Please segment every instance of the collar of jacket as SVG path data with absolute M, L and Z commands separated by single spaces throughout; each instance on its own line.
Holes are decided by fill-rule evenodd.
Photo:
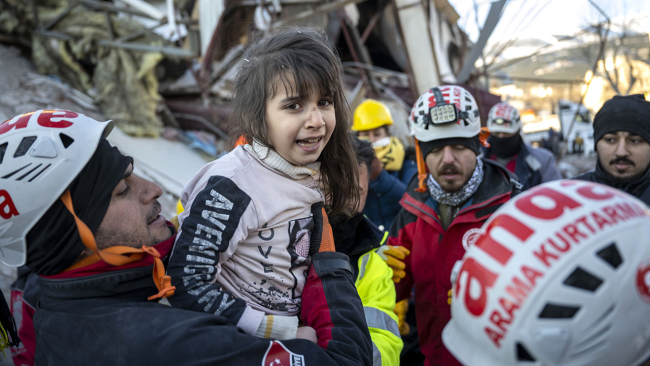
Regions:
M 351 257 L 371 250 L 377 248 L 381 245 L 379 236 L 383 236 L 383 233 L 361 213 L 357 213 L 350 219 L 342 221 L 331 219 L 330 223 L 333 233 L 337 252 L 343 253 Z
M 491 206 L 489 210 L 480 210 L 505 197 L 513 194 L 513 186 L 520 186 L 514 175 L 497 163 L 486 158 L 481 158 L 484 164 L 484 173 L 483 180 L 474 194 L 470 199 L 470 203 L 465 205 L 458 214 L 457 217 L 471 210 L 478 210 L 476 215 L 476 220 L 481 220 L 495 211 L 500 205 Z M 432 225 L 440 225 L 440 221 L 438 213 L 435 208 L 427 204 L 427 200 L 431 197 L 428 191 L 424 192 L 418 192 L 415 190 L 418 186 L 418 182 L 415 178 L 410 184 L 400 203 L 405 209 L 420 218 Z
M 57 300 L 88 299 L 93 298 L 120 298 L 132 301 L 139 301 L 148 302 L 147 297 L 156 294 L 158 290 L 153 280 L 152 272 L 154 260 L 150 255 L 145 255 L 142 259 L 123 266 L 116 267 L 101 261 L 81 268 L 51 276 L 40 276 L 41 303 L 44 307 L 57 303 Z M 164 241 L 154 245 L 163 259 L 163 263 L 167 262 L 168 256 L 173 248 L 176 235 L 172 236 Z
M 607 172 L 602 168 L 599 160 L 598 159 L 593 176 L 595 182 L 607 185 L 628 193 L 638 198 L 642 196 L 646 190 L 650 185 L 650 166 L 646 169 L 645 173 L 635 180 L 630 182 L 621 182 Z

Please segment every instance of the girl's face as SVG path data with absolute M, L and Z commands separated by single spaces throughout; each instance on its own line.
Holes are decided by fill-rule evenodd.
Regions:
M 328 142 L 336 125 L 335 112 L 332 98 L 317 93 L 312 93 L 305 99 L 289 94 L 281 82 L 277 87 L 275 96 L 266 102 L 266 117 L 269 142 L 276 152 L 280 154 L 284 159 L 295 165 L 303 165 L 315 162 Z

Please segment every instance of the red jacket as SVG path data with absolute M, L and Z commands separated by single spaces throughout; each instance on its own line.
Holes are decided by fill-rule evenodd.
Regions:
M 473 244 L 476 239 L 478 230 L 489 217 L 504 203 L 519 192 L 520 185 L 512 174 L 498 164 L 484 159 L 484 174 L 482 182 L 473 196 L 463 207 L 445 231 L 441 224 L 438 213 L 438 205 L 428 192 L 421 193 L 414 190 L 417 186 L 417 179 L 413 180 L 400 202 L 403 208 L 394 221 L 390 231 L 389 245 L 404 246 L 412 252 L 405 260 L 406 268 L 406 277 L 396 284 L 397 301 L 408 298 L 415 285 L 415 309 L 421 350 L 426 359 L 425 365 L 451 366 L 460 364 L 447 350 L 443 344 L 441 334 L 444 327 L 450 319 L 450 307 L 448 303 L 448 293 L 451 289 L 451 272 L 454 264 L 462 258 L 468 246 Z

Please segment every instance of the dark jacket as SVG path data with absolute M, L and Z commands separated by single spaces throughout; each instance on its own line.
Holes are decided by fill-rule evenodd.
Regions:
M 368 218 L 372 222 L 379 226 L 383 230 L 388 230 L 400 209 L 399 202 L 407 187 L 412 178 L 417 174 L 417 167 L 414 161 L 410 159 L 405 159 L 402 169 L 398 171 L 389 171 L 383 170 L 378 177 L 370 181 L 368 194 L 363 212 Z
M 556 164 L 555 158 L 551 152 L 544 148 L 535 148 L 530 145 L 523 142 L 523 139 L 516 160 L 515 170 L 514 172 L 520 182 L 523 186 L 522 190 L 526 190 L 543 183 L 550 181 L 563 179 Z M 496 160 L 490 149 L 484 149 L 484 156 L 492 160 Z
M 372 348 L 363 313 L 363 308 L 353 284 L 351 267 L 346 256 L 339 253 L 315 253 L 304 293 L 317 293 L 317 299 L 326 299 L 326 303 L 311 302 L 306 299 L 303 304 L 303 322 L 319 331 L 325 329 L 332 334 L 325 350 L 311 341 L 297 339 L 281 341 L 258 338 L 247 335 L 222 316 L 176 308 L 157 302 L 147 301 L 147 297 L 158 292 L 152 278 L 152 258 L 148 255 L 139 261 L 120 267 L 113 267 L 101 262 L 62 274 L 41 279 L 41 302 L 34 319 L 37 337 L 36 364 L 43 365 L 225 365 L 270 365 L 276 358 L 288 365 L 371 365 Z M 171 250 L 175 236 L 154 246 L 165 258 Z
M 444 346 L 441 337 L 442 330 L 451 317 L 448 301 L 448 293 L 451 289 L 451 272 L 454 264 L 462 258 L 467 248 L 475 243 L 480 228 L 499 207 L 520 191 L 521 184 L 516 181 L 513 175 L 500 165 L 484 158 L 484 174 L 482 182 L 475 193 L 461 209 L 445 231 L 440 221 L 438 204 L 427 191 L 422 193 L 414 190 L 418 187 L 418 181 L 414 180 L 401 201 L 402 209 L 391 227 L 388 244 L 403 246 L 410 250 L 411 254 L 405 258 L 406 275 L 396 286 L 398 301 L 408 298 L 413 287 L 415 287 L 415 310 L 421 350 L 426 358 L 425 365 L 455 366 L 460 364 Z
M 618 182 L 616 179 L 604 171 L 598 162 L 595 169 L 576 177 L 575 179 L 595 182 L 607 185 L 625 192 L 634 196 L 642 200 L 645 204 L 650 206 L 650 168 L 638 179 L 633 182 L 625 183 Z

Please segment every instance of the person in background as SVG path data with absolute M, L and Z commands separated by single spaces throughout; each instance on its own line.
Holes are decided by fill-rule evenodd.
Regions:
M 415 288 L 415 312 L 421 350 L 425 357 L 425 366 L 453 366 L 459 364 L 443 345 L 441 338 L 442 329 L 450 318 L 448 295 L 451 288 L 450 274 L 454 263 L 462 258 L 465 252 L 474 242 L 480 227 L 497 208 L 519 192 L 520 185 L 506 169 L 490 160 L 479 157 L 480 145 L 486 143 L 487 131 L 482 131 L 478 107 L 474 98 L 467 90 L 459 86 L 448 85 L 432 88 L 420 96 L 413 107 L 410 117 L 411 130 L 415 136 L 419 175 L 411 183 L 401 202 L 402 207 L 389 232 L 388 244 L 406 247 L 411 253 L 404 260 L 406 276 L 396 285 L 398 301 L 408 298 Z
M 595 169 L 575 178 L 605 184 L 629 193 L 650 205 L 650 102 L 646 101 L 642 94 L 627 96 L 616 96 L 605 103 L 594 118 L 594 132 L 595 150 L 598 156 Z
M 552 153 L 544 148 L 535 148 L 524 141 L 521 135 L 522 124 L 518 110 L 503 101 L 495 105 L 490 110 L 487 125 L 491 135 L 488 140 L 490 146 L 483 149 L 485 157 L 498 162 L 516 175 L 525 190 L 545 182 L 562 179 L 561 175 L 556 165 L 555 159 Z
M 482 228 L 475 245 L 469 249 L 461 262 L 454 266 L 451 308 L 451 319 L 443 331 L 442 338 L 448 350 L 465 366 L 510 366 L 533 365 L 576 366 L 649 366 L 650 362 L 650 220 L 644 203 L 632 196 L 593 182 L 565 180 L 546 183 L 521 194 L 499 208 Z
M 394 312 L 396 295 L 393 280 L 393 271 L 376 252 L 380 248 L 389 249 L 384 245 L 389 233 L 379 229 L 362 213 L 368 188 L 371 165 L 375 155 L 370 143 L 350 135 L 351 144 L 355 147 L 359 173 L 359 189 L 361 197 L 357 206 L 351 208 L 354 213 L 351 217 L 347 215 L 332 216 L 330 220 L 335 242 L 336 252 L 348 255 L 353 268 L 355 284 L 364 307 L 365 314 L 373 344 L 373 366 L 381 366 L 398 365 L 403 344 L 398 326 L 397 316 Z
M 408 157 L 404 146 L 397 137 L 391 136 L 389 126 L 393 125 L 393 120 L 389 109 L 387 105 L 377 100 L 367 99 L 356 108 L 354 114 L 352 130 L 356 132 L 359 138 L 366 139 L 371 142 L 377 158 L 373 160 L 368 194 L 365 205 L 364 214 L 382 230 L 387 230 L 400 209 L 399 202 L 410 181 L 417 173 L 417 167 L 414 161 Z

